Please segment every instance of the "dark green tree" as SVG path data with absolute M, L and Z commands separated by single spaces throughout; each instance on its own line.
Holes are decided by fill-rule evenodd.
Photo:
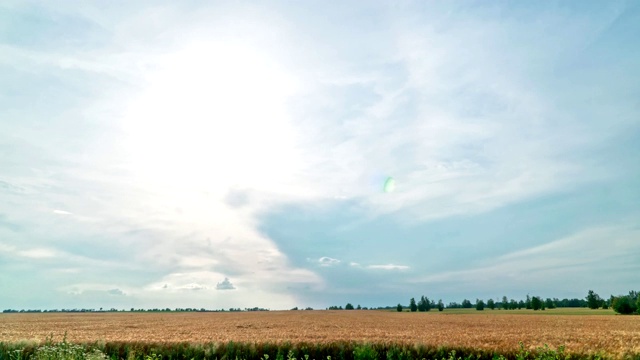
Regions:
M 345 307 L 345 310 L 354 310 L 354 306 L 350 303 L 347 303 Z
M 441 299 L 440 299 L 437 304 L 438 311 L 443 311 L 444 309 L 444 305 Z
M 402 312 L 403 310 L 403 308 L 401 304 L 398 304 L 396 308 L 397 312 Z
M 495 308 L 495 303 L 493 299 L 489 299 L 487 302 L 487 306 L 489 309 L 494 310 Z
M 509 302 L 509 308 L 510 310 L 514 310 L 518 308 L 518 303 L 515 299 L 511 299 Z
M 593 290 L 589 290 L 586 298 L 588 306 L 591 309 L 596 309 L 600 307 L 601 301 L 601 300 L 598 294 L 596 294 Z
M 462 308 L 472 308 L 472 304 L 468 299 L 464 299 L 462 302 Z
M 356 308 L 357 310 L 361 310 L 362 308 L 360 304 L 358 304 Z
M 550 309 L 554 309 L 555 307 L 555 305 L 552 299 L 551 298 L 547 298 L 545 301 L 546 308 Z
M 613 308 L 617 313 L 624 314 L 631 314 L 635 311 L 635 307 L 632 303 L 630 296 L 620 296 L 615 298 L 614 299 L 613 304 Z
M 526 307 L 526 305 L 524 301 L 522 300 L 521 299 L 518 303 L 517 309 L 527 308 Z
M 410 311 L 412 312 L 416 312 L 417 310 L 417 306 L 416 302 L 414 298 L 411 298 L 410 301 Z
M 531 299 L 531 308 L 534 310 L 540 310 L 542 306 L 542 302 L 539 297 L 535 296 L 532 298 Z
M 476 307 L 475 305 L 476 310 L 480 311 L 484 310 L 485 304 L 483 300 L 476 299 Z
M 423 295 L 418 303 L 418 311 L 422 311 L 420 312 L 426 311 L 430 311 L 431 306 L 428 298 Z
M 526 309 L 532 309 L 532 302 L 531 297 L 527 293 L 525 304 Z
M 501 308 L 506 310 L 510 308 L 509 303 L 508 297 L 504 296 L 502 298 L 502 304 Z

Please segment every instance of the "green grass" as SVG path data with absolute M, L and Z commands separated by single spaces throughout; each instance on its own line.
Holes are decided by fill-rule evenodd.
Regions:
M 609 358 L 603 354 L 566 354 L 563 347 L 552 349 L 546 346 L 533 351 L 526 350 L 522 343 L 519 350 L 498 352 L 478 349 L 438 347 L 412 344 L 337 342 L 325 344 L 303 343 L 296 344 L 284 343 L 211 343 L 207 344 L 122 342 L 86 344 L 72 344 L 64 340 L 55 344 L 50 340 L 38 346 L 31 343 L 0 343 L 0 360 L 159 360 L 302 360 L 522 360 L 602 360 Z M 640 354 L 632 354 L 624 358 L 631 360 L 640 360 Z

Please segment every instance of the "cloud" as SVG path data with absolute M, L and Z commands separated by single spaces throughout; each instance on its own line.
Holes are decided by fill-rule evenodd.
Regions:
M 53 250 L 44 248 L 37 248 L 33 249 L 18 251 L 17 254 L 24 257 L 35 259 L 39 259 L 52 258 L 57 256 L 57 252 Z
M 194 290 L 194 291 L 207 289 L 207 287 L 203 285 L 196 283 L 190 283 L 192 284 L 187 284 L 181 287 L 181 289 L 190 290 Z
M 221 282 L 217 283 L 216 288 L 216 290 L 232 290 L 236 289 L 234 285 L 232 284 L 228 278 L 226 278 Z
M 366 267 L 370 269 L 385 270 L 405 270 L 409 269 L 409 266 L 401 265 L 388 264 L 384 265 L 370 265 Z
M 336 265 L 340 263 L 341 261 L 337 259 L 328 257 L 322 257 L 318 259 L 318 264 L 319 262 L 320 266 L 328 267 Z
M 640 230 L 634 225 L 622 225 L 590 228 L 544 244 L 530 247 L 484 260 L 479 265 L 460 270 L 437 273 L 412 280 L 410 282 L 450 284 L 464 284 L 471 291 L 479 291 L 490 284 L 500 283 L 499 287 L 518 288 L 524 283 L 539 289 L 556 288 L 573 289 L 579 287 L 592 287 L 596 284 L 607 284 L 611 292 L 620 291 L 615 289 L 618 282 L 625 283 L 630 274 L 640 270 L 634 255 L 640 253 Z M 567 277 L 573 279 L 570 284 L 566 284 Z M 611 277 L 610 273 L 618 273 L 616 278 Z M 579 274 L 590 273 L 588 278 Z M 626 269 L 619 274 L 619 269 Z
M 229 281 L 214 283 L 226 274 L 245 289 L 297 305 L 291 287 L 322 289 L 325 274 L 317 274 L 318 266 L 347 269 L 371 276 L 391 276 L 418 264 L 341 265 L 338 259 L 317 256 L 324 254 L 350 259 L 327 243 L 318 244 L 320 253 L 295 257 L 276 233 L 271 238 L 260 231 L 260 224 L 267 215 L 292 203 L 299 208 L 322 208 L 338 199 L 361 223 L 388 214 L 403 226 L 466 214 L 478 214 L 538 196 L 573 190 L 577 185 L 611 176 L 605 166 L 589 166 L 589 151 L 595 149 L 613 159 L 605 142 L 620 133 L 634 134 L 636 113 L 626 99 L 638 88 L 630 79 L 626 85 L 593 82 L 590 74 L 575 88 L 569 64 L 573 55 L 591 59 L 584 39 L 598 37 L 597 31 L 621 10 L 599 12 L 602 16 L 527 10 L 519 23 L 470 7 L 453 12 L 445 5 L 433 8 L 419 4 L 356 12 L 367 15 L 336 24 L 335 9 L 321 6 L 308 17 L 290 8 L 248 12 L 244 6 L 210 7 L 115 8 L 106 12 L 93 6 L 55 6 L 37 5 L 38 18 L 26 31 L 37 35 L 24 44 L 16 40 L 3 45 L 0 74 L 10 91 L 5 99 L 11 106 L 0 106 L 0 169 L 0 212 L 12 214 L 10 226 L 21 231 L 20 248 L 0 246 L 0 252 L 19 259 L 55 259 L 59 261 L 23 261 L 34 271 L 16 274 L 16 284 L 43 270 L 71 262 L 87 283 L 116 278 L 119 285 L 152 282 L 139 292 L 181 302 L 185 292 L 194 297 L 209 295 Z M 497 261 L 511 266 L 493 270 L 491 263 L 474 265 L 465 276 L 473 278 L 476 268 L 491 276 L 536 258 L 541 266 L 563 266 L 547 260 L 566 245 L 559 243 L 505 255 Z M 627 73 L 634 56 L 612 56 L 598 71 Z M 381 259 L 378 235 L 374 235 L 364 250 Z M 386 176 L 396 179 L 396 191 L 387 195 L 381 191 Z M 7 24 L 10 33 L 24 33 L 20 20 Z M 431 274 L 430 282 L 457 275 Z M 75 19 L 61 28 L 55 19 Z M 291 31 L 309 26 L 327 31 Z M 66 34 L 86 34 L 68 43 Z M 602 113 L 591 112 L 586 104 L 594 104 Z M 70 277 L 58 280 L 65 284 L 79 281 Z M 310 43 L 315 44 L 312 53 L 302 51 Z M 564 252 L 569 261 L 579 261 L 569 252 Z M 61 29 L 52 38 L 49 28 Z M 93 217 L 79 217 L 64 209 Z M 310 257 L 302 266 L 295 260 Z M 129 296 L 138 291 L 123 287 Z M 365 26 L 375 22 L 375 32 Z M 47 101 L 33 103 L 33 96 Z M 507 5 L 499 13 L 513 11 Z M 79 220 L 71 226 L 64 220 Z
M 123 291 L 117 288 L 115 288 L 107 291 L 108 294 L 111 295 L 118 296 L 122 296 L 126 295 Z
M 105 294 L 115 297 L 126 296 L 127 292 L 118 287 L 114 287 L 113 285 L 98 283 L 76 283 L 78 284 L 67 285 L 59 288 L 58 290 L 62 291 L 68 294 L 76 296 L 83 296 L 95 298 L 99 298 Z

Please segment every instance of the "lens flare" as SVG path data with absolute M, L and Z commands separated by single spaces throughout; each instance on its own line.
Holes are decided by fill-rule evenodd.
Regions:
M 392 177 L 388 177 L 385 181 L 384 184 L 383 189 L 385 193 L 389 193 L 394 191 L 396 186 L 395 181 Z

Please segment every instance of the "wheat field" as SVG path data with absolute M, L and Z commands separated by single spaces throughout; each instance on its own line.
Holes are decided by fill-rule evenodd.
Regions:
M 417 343 L 441 346 L 467 347 L 492 350 L 510 350 L 518 348 L 520 341 L 531 349 L 547 344 L 551 347 L 565 346 L 567 352 L 586 353 L 604 352 L 613 355 L 640 354 L 640 316 L 598 315 L 564 315 L 515 313 L 503 311 L 487 311 L 475 314 L 447 313 L 401 313 L 381 311 L 273 311 L 267 312 L 217 313 L 68 313 L 28 314 L 0 314 L 0 341 L 11 342 L 24 340 L 41 341 L 52 335 L 54 339 L 60 339 L 65 335 L 71 342 L 120 341 L 165 342 L 228 342 L 316 342 L 321 343 L 337 341 Z

